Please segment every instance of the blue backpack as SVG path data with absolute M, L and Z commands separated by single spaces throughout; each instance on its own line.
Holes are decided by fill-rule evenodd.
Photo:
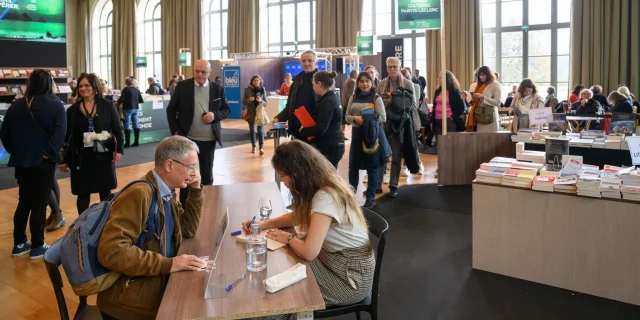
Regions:
M 146 183 L 151 187 L 153 192 L 152 203 L 148 213 L 143 231 L 133 245 L 141 248 L 147 238 L 152 239 L 158 222 L 157 215 L 158 208 L 156 191 L 151 183 L 145 180 L 137 180 L 130 183 L 117 193 L 113 194 L 107 199 L 88 208 L 71 224 L 61 242 L 60 247 L 61 262 L 68 279 L 75 294 L 79 296 L 86 296 L 96 294 L 107 289 L 112 286 L 121 274 L 107 269 L 100 264 L 97 257 L 98 246 L 104 226 L 109 217 L 113 202 L 119 194 L 135 183 Z

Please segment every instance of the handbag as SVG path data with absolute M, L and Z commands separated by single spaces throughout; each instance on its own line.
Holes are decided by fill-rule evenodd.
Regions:
M 94 140 L 93 151 L 96 157 L 100 161 L 112 161 L 114 152 L 116 152 L 117 148 L 117 142 L 114 136 L 112 134 L 109 139 L 103 140 Z
M 249 110 L 246 108 L 241 111 L 241 119 L 246 121 L 250 119 L 250 117 Z
M 474 113 L 475 119 L 477 123 L 487 125 L 492 123 L 495 121 L 494 114 L 494 107 L 492 106 L 476 106 Z
M 269 117 L 267 114 L 263 104 L 261 103 L 260 102 L 256 108 L 256 115 L 254 120 L 256 125 L 259 126 L 263 126 L 267 125 L 270 121 Z

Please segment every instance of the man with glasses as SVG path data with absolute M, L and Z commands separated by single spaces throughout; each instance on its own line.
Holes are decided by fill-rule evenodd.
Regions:
M 387 195 L 393 198 L 397 197 L 398 193 L 397 188 L 402 166 L 403 150 L 405 144 L 409 145 L 411 142 L 393 135 L 391 128 L 401 120 L 392 120 L 388 117 L 391 113 L 392 95 L 398 88 L 404 88 L 412 93 L 410 110 L 416 109 L 416 104 L 413 95 L 415 94 L 413 84 L 410 79 L 405 79 L 400 73 L 401 66 L 400 61 L 397 57 L 388 57 L 386 61 L 388 77 L 382 80 L 377 88 L 377 92 L 383 97 L 383 101 L 387 110 L 387 120 L 385 124 L 385 130 L 390 141 L 390 145 L 392 149 L 392 162 L 391 173 L 389 181 L 389 185 L 390 191 Z M 379 181 L 377 188 L 377 193 L 381 193 L 384 177 L 386 170 L 386 166 L 381 166 L 378 171 Z
M 202 58 L 196 62 L 194 68 L 195 77 L 178 83 L 168 105 L 166 112 L 170 129 L 172 134 L 186 137 L 195 142 L 200 151 L 198 155 L 200 166 L 200 173 L 203 185 L 213 185 L 213 165 L 216 142 L 222 146 L 222 139 L 220 122 L 228 117 L 230 113 L 230 108 L 226 99 L 223 87 L 208 79 L 211 72 L 211 64 Z M 180 189 L 180 200 L 184 207 L 187 197 L 188 189 Z
M 300 57 L 303 71 L 294 77 L 290 90 L 286 106 L 272 121 L 272 123 L 288 121 L 288 132 L 297 139 L 300 139 L 300 134 L 299 132 L 301 125 L 297 117 L 292 114 L 295 110 L 303 106 L 307 109 L 308 113 L 312 114 L 315 108 L 315 94 L 313 90 L 313 75 L 318 71 L 316 67 L 317 56 L 314 50 L 306 50 Z M 301 141 L 307 141 L 305 138 Z
M 185 137 L 172 136 L 166 138 L 158 144 L 155 153 L 155 167 L 140 179 L 150 182 L 153 187 L 146 183 L 136 183 L 125 189 L 116 199 L 111 206 L 109 218 L 104 227 L 100 240 L 97 253 L 100 264 L 109 270 L 123 274 L 109 289 L 98 294 L 97 302 L 104 319 L 138 319 L 155 318 L 159 306 L 170 274 L 179 271 L 196 271 L 207 265 L 205 261 L 193 255 L 177 255 L 182 239 L 196 236 L 202 211 L 203 196 L 198 165 L 198 145 Z M 146 216 L 151 208 L 154 191 L 157 199 L 157 219 L 155 225 L 155 237 L 147 238 L 141 247 L 133 245 L 144 231 Z M 190 187 L 185 209 L 179 205 L 173 189 Z

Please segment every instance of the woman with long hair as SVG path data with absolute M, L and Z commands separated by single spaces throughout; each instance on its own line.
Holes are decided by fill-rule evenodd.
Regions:
M 458 80 L 452 72 L 446 70 L 446 79 L 447 99 L 446 103 L 443 103 L 441 94 L 442 88 L 442 75 L 440 74 L 437 79 L 438 83 L 438 86 L 434 94 L 434 108 L 432 108 L 431 117 L 431 123 L 432 129 L 435 135 L 442 135 L 442 109 L 443 105 L 446 106 L 446 112 L 447 132 L 453 132 L 464 131 L 464 123 L 461 116 L 465 109 L 465 105 L 460 92 L 460 86 Z
M 576 102 L 578 102 L 580 99 L 580 92 L 585 88 L 583 85 L 579 84 L 574 87 L 574 88 L 568 99 L 569 106 Z
M 275 218 L 253 222 L 261 225 L 261 230 L 268 230 L 267 238 L 286 244 L 302 259 L 309 261 L 327 307 L 332 306 L 348 305 L 360 301 L 366 297 L 372 288 L 375 263 L 373 252 L 369 239 L 367 224 L 361 208 L 358 206 L 355 195 L 346 181 L 341 178 L 328 160 L 312 147 L 299 140 L 295 140 L 278 146 L 272 159 L 272 165 L 280 175 L 280 179 L 291 192 L 292 200 L 292 211 Z M 307 233 L 303 238 L 279 229 L 294 227 Z M 245 232 L 249 230 L 251 221 L 247 220 L 241 224 Z M 288 319 L 287 315 L 269 319 L 283 318 Z
M 386 111 L 381 97 L 376 92 L 374 83 L 375 79 L 368 72 L 363 72 L 358 75 L 356 82 L 357 86 L 353 95 L 349 100 L 345 116 L 345 121 L 352 125 L 352 139 L 350 147 L 349 160 L 349 183 L 356 191 L 359 181 L 359 170 L 365 170 L 368 178 L 367 189 L 365 193 L 366 199 L 364 207 L 369 208 L 373 207 L 375 203 L 376 186 L 378 185 L 378 168 L 384 164 L 379 154 L 382 149 L 382 144 L 387 142 L 384 133 L 379 124 L 386 122 Z M 365 131 L 366 126 L 378 126 L 378 137 L 364 137 L 372 131 Z M 373 147 L 367 146 L 366 141 L 373 141 Z
M 622 113 L 633 113 L 633 106 L 631 102 L 628 97 L 624 95 L 617 91 L 613 91 L 609 94 L 608 99 L 613 107 L 612 106 L 611 112 Z
M 65 156 L 59 169 L 64 172 L 71 171 L 71 188 L 72 194 L 77 195 L 77 208 L 79 215 L 89 207 L 91 193 L 98 193 L 101 201 L 107 198 L 113 189 L 117 188 L 117 180 L 115 168 L 115 162 L 119 161 L 123 151 L 123 131 L 116 108 L 113 102 L 105 99 L 102 93 L 99 79 L 93 74 L 83 73 L 78 80 L 79 100 L 67 109 L 67 131 L 65 139 L 68 143 L 64 151 Z M 106 145 L 112 149 L 105 152 L 94 152 L 94 145 L 98 142 L 92 138 L 97 134 L 108 135 Z
M 511 105 L 512 112 L 514 116 L 511 129 L 515 133 L 522 128 L 530 128 L 529 115 L 529 110 L 532 109 L 544 108 L 544 100 L 538 93 L 535 83 L 530 79 L 523 79 L 518 87 L 516 94 Z
M 498 108 L 501 103 L 501 85 L 496 80 L 496 76 L 488 66 L 482 66 L 476 72 L 475 82 L 470 87 L 469 91 L 471 94 L 471 106 L 466 127 L 467 132 L 475 131 L 480 132 L 497 132 L 499 128 Z
M 46 209 L 52 190 L 56 166 L 59 158 L 59 151 L 62 146 L 67 123 L 65 118 L 63 102 L 53 92 L 54 85 L 52 75 L 46 70 L 40 69 L 34 71 L 29 77 L 24 97 L 15 100 L 7 111 L 0 129 L 0 138 L 4 147 L 10 154 L 8 166 L 15 168 L 15 175 L 18 185 L 19 198 L 13 221 L 14 225 L 12 256 L 16 257 L 29 254 L 31 259 L 36 259 L 42 257 L 49 247 L 44 240 L 44 232 L 46 217 Z M 31 235 L 31 241 L 27 240 L 26 230 L 28 222 Z
M 337 169 L 339 162 L 344 154 L 345 149 L 344 136 L 341 129 L 342 119 L 342 111 L 340 99 L 334 90 L 336 72 L 318 71 L 313 76 L 313 90 L 317 97 L 315 107 L 310 115 L 315 121 L 316 125 L 306 128 L 302 126 L 299 132 L 302 139 L 307 139 L 308 142 L 316 147 L 334 166 Z
M 262 78 L 258 75 L 253 75 L 249 85 L 244 91 L 243 102 L 244 109 L 248 114 L 247 120 L 249 127 L 252 146 L 252 153 L 256 153 L 256 126 L 258 136 L 260 151 L 260 155 L 264 154 L 263 147 L 264 149 L 264 137 L 263 124 L 259 123 L 255 123 L 256 113 L 258 105 L 261 103 L 266 107 L 267 101 L 266 91 L 264 87 Z
M 290 88 L 293 83 L 292 78 L 292 74 L 290 73 L 286 73 L 284 79 L 284 81 L 281 86 L 279 90 L 276 91 L 276 94 L 283 96 L 288 96 L 290 91 Z

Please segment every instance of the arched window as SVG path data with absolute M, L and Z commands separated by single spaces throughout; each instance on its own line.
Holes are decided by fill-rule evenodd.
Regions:
M 91 43 L 92 58 L 91 71 L 95 73 L 100 77 L 108 81 L 110 85 L 112 84 L 111 69 L 112 43 L 112 16 L 113 6 L 111 0 L 101 0 L 95 7 L 92 17 L 92 45 Z M 78 74 L 86 70 L 79 70 Z
M 210 60 L 228 59 L 227 52 L 227 38 L 228 0 L 203 0 L 203 4 L 202 6 L 204 14 L 203 19 L 203 31 L 204 53 L 205 59 Z
M 138 56 L 143 56 L 147 58 L 147 68 L 139 68 L 139 78 L 144 80 L 155 75 L 156 79 L 162 79 L 161 48 L 161 0 L 142 0 L 139 8 L 137 36 L 138 36 L 137 47 Z

